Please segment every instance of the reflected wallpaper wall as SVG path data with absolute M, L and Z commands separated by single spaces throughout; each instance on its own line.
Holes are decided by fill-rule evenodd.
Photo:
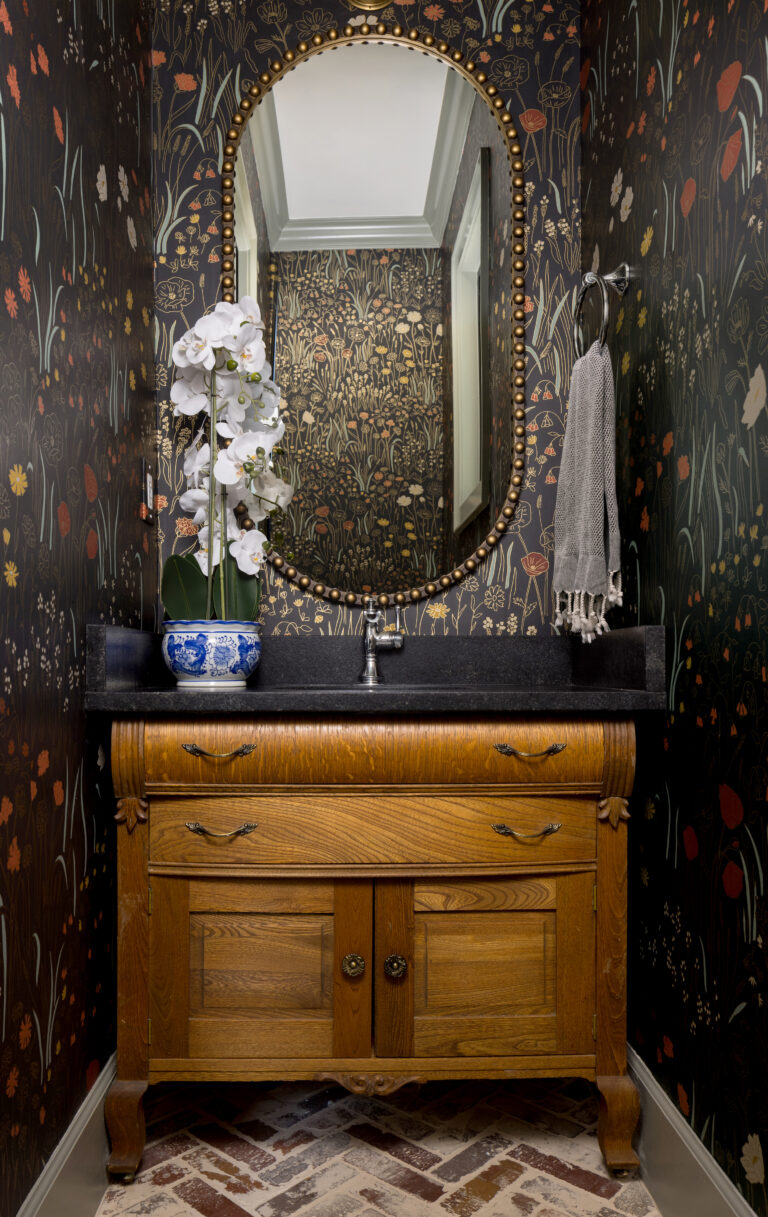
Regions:
M 443 303 L 442 254 L 438 249 L 294 251 L 276 254 L 276 300 L 275 377 L 285 398 L 285 455 L 279 459 L 279 473 L 295 487 L 293 502 L 276 525 L 286 536 L 284 551 L 302 572 L 342 588 L 363 591 L 405 590 L 442 574 L 448 564 L 444 554 L 443 441 Z
M 768 710 L 766 700 L 768 629 L 768 426 L 765 371 L 768 364 L 768 147 L 766 42 L 768 26 L 763 0 L 653 1 L 633 8 L 611 0 L 588 0 L 584 9 L 584 265 L 610 269 L 625 259 L 641 271 L 622 307 L 614 304 L 611 341 L 617 382 L 622 514 L 630 622 L 661 622 L 669 628 L 668 720 L 641 751 L 631 837 L 630 1038 L 695 1130 L 759 1214 L 768 1214 L 764 1160 L 768 1122 L 768 914 L 765 901 Z
M 149 167 L 149 29 L 140 3 L 79 5 L 62 11 L 17 0 L 0 2 L 0 237 L 0 411 L 0 1001 L 0 1134 L 3 1144 L 0 1213 L 15 1213 L 114 1048 L 113 906 L 114 858 L 106 741 L 99 723 L 87 724 L 82 709 L 86 620 L 152 626 L 155 588 L 153 535 L 140 518 L 141 448 L 151 451 L 153 421 L 151 315 L 152 308 Z
M 548 630 L 551 616 L 550 571 L 553 517 L 566 392 L 573 355 L 569 311 L 579 273 L 579 4 L 518 2 L 511 9 L 418 1 L 408 6 L 395 3 L 381 12 L 383 22 L 414 24 L 480 60 L 519 125 L 526 165 L 529 220 L 529 285 L 526 303 L 529 356 L 528 460 L 525 489 L 509 536 L 477 574 L 432 602 L 405 609 L 406 631 L 502 634 Z M 218 176 L 223 136 L 242 90 L 257 77 L 270 57 L 333 25 L 364 24 L 367 15 L 351 11 L 339 0 L 315 6 L 284 0 L 253 5 L 242 0 L 157 0 L 153 43 L 157 189 L 156 298 L 158 329 L 157 381 L 161 432 L 161 542 L 166 552 L 173 546 L 177 526 L 176 502 L 183 488 L 181 450 L 192 434 L 183 423 L 178 432 L 169 402 L 171 344 L 184 328 L 217 299 L 219 280 L 220 205 Z M 267 633 L 349 632 L 360 628 L 360 614 L 311 598 L 272 576 L 263 603 Z

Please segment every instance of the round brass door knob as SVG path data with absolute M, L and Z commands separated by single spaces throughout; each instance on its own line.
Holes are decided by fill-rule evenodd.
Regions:
M 363 957 L 355 953 L 351 953 L 344 956 L 341 966 L 344 974 L 350 977 L 359 977 L 365 972 L 365 961 Z
M 384 970 L 387 976 L 393 979 L 398 979 L 404 976 L 407 970 L 407 961 L 403 956 L 396 954 L 392 954 L 387 957 L 384 962 Z

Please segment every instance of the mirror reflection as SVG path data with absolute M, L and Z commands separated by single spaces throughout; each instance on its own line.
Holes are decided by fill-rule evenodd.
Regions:
M 509 156 L 492 112 L 471 84 L 441 61 L 405 46 L 357 43 L 312 57 L 280 80 L 253 113 L 240 145 L 237 181 L 238 291 L 256 295 L 271 323 L 275 380 L 282 388 L 286 431 L 279 473 L 296 487 L 293 501 L 275 530 L 280 551 L 312 579 L 354 591 L 405 591 L 436 578 L 479 545 L 505 499 L 510 470 L 511 292 L 508 246 L 511 209 Z

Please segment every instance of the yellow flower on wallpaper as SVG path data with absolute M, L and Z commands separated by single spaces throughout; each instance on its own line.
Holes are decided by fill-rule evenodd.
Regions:
M 17 584 L 19 572 L 18 568 L 14 562 L 10 561 L 5 563 L 4 570 L 4 576 L 6 584 L 11 588 L 15 588 Z
M 26 491 L 28 487 L 27 475 L 20 464 L 16 464 L 11 467 L 9 474 L 9 479 L 12 492 L 18 496 L 22 496 Z
M 621 368 L 622 374 L 626 374 L 629 369 L 630 365 L 630 356 L 629 352 L 625 352 L 622 358 Z
M 653 227 L 649 226 L 644 233 L 640 248 L 641 250 L 641 255 L 644 256 L 648 253 L 653 237 Z
M 647 307 L 643 306 L 640 310 L 637 317 L 637 324 L 639 328 L 643 328 L 646 323 L 647 317 Z

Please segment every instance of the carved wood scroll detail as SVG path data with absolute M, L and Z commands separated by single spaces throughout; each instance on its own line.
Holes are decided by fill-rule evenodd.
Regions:
M 144 723 L 139 720 L 115 720 L 112 729 L 112 771 L 114 791 L 117 804 L 117 812 L 114 818 L 118 824 L 125 824 L 129 834 L 133 832 L 137 824 L 148 822 L 148 802 L 145 797 L 144 763 Z
M 125 823 L 128 832 L 132 833 L 138 823 L 146 823 L 148 816 L 148 803 L 146 799 L 136 796 L 125 796 L 117 800 L 117 812 L 114 817 L 117 824 Z
M 609 821 L 614 830 L 618 829 L 619 821 L 631 819 L 628 810 L 628 800 L 625 798 L 612 796 L 602 799 L 598 804 L 598 819 L 602 821 Z
M 315 1074 L 315 1081 L 331 1081 L 335 1082 L 353 1093 L 368 1096 L 377 1096 L 388 1095 L 396 1091 L 403 1086 L 418 1082 L 420 1078 L 387 1074 L 324 1073 Z

